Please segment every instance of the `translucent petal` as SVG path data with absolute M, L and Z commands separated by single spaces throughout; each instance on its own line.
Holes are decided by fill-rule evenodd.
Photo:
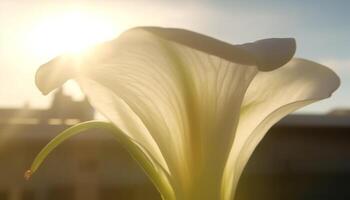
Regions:
M 107 88 L 95 81 L 82 76 L 78 80 L 79 83 L 84 92 L 87 96 L 92 106 L 98 109 L 100 113 L 107 117 L 112 122 L 118 124 L 118 128 L 122 130 L 124 134 L 136 141 L 146 148 L 149 153 L 153 156 L 168 173 L 170 173 L 167 164 L 164 159 L 159 149 L 157 144 L 153 139 L 148 130 L 144 125 L 140 119 L 133 111 L 124 100 Z
M 241 45 L 238 45 L 238 47 L 242 48 L 248 52 L 255 57 L 256 63 L 260 71 L 268 71 L 273 70 L 287 63 L 293 56 L 295 52 L 296 48 L 296 44 L 294 38 L 273 38 L 269 39 L 259 40 L 253 43 L 249 43 Z
M 71 56 L 61 56 L 57 57 L 44 65 L 43 65 L 37 70 L 35 80 L 36 85 L 43 94 L 45 95 L 57 88 L 60 87 L 68 80 L 75 77 L 76 72 L 76 68 L 73 66 L 76 64 Z
M 340 83 L 339 79 L 335 73 L 326 67 L 313 62 L 301 59 L 293 59 L 283 67 L 271 72 L 259 72 L 250 85 L 245 96 L 241 110 L 241 115 L 236 136 L 225 171 L 223 183 L 223 199 L 228 200 L 232 199 L 240 176 L 248 160 L 255 148 L 272 125 L 291 112 L 313 102 L 321 100 L 330 96 L 338 87 Z
M 296 48 L 296 44 L 294 38 L 276 38 L 266 39 L 240 45 L 232 45 L 216 39 L 190 31 L 182 29 L 153 27 L 144 27 L 142 28 L 166 39 L 207 53 L 225 59 L 225 60 L 239 64 L 248 65 L 255 65 L 262 71 L 269 71 L 277 68 L 288 62 L 294 55 Z
M 234 63 L 245 65 L 255 65 L 262 71 L 269 71 L 280 67 L 289 61 L 294 55 L 296 47 L 295 40 L 291 38 L 277 38 L 260 40 L 255 42 L 239 45 L 233 45 L 198 33 L 183 29 L 154 27 L 137 27 L 127 31 L 122 35 L 128 35 L 136 33 L 142 30 L 152 33 L 158 37 L 173 42 L 192 48 L 210 55 L 212 55 Z M 63 55 L 55 58 L 46 64 L 41 66 L 36 75 L 36 84 L 43 94 L 47 94 L 54 89 L 61 86 L 67 80 L 75 77 L 77 70 L 75 65 L 79 64 L 80 59 L 77 59 L 77 55 Z M 84 59 L 101 59 L 113 56 L 118 39 L 112 41 L 106 42 L 96 46 L 81 54 L 86 54 Z

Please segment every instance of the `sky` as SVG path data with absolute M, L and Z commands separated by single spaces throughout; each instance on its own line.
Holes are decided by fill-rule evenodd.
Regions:
M 123 31 L 135 26 L 157 26 L 185 28 L 205 34 L 233 44 L 245 43 L 265 38 L 282 37 L 294 37 L 297 42 L 297 49 L 296 56 L 312 60 L 330 67 L 340 76 L 342 82 L 341 86 L 331 98 L 302 109 L 303 113 L 325 113 L 336 108 L 350 108 L 350 25 L 348 21 L 350 17 L 350 1 L 342 0 L 332 0 L 276 1 L 270 0 L 258 1 L 240 0 L 242 1 L 228 0 L 205 1 L 201 0 L 183 1 L 185 0 L 173 1 L 169 0 L 161 1 L 140 0 L 136 1 L 129 0 L 117 1 L 62 1 L 0 0 L 0 107 L 20 107 L 26 105 L 37 108 L 44 108 L 48 106 L 51 96 L 42 96 L 34 84 L 34 75 L 37 67 L 66 50 L 73 51 L 88 45 L 115 38 Z M 64 90 L 70 94 L 74 94 L 77 99 L 81 98 L 78 87 L 72 82 L 68 82 Z M 78 48 L 74 49 L 72 44 L 79 44 Z

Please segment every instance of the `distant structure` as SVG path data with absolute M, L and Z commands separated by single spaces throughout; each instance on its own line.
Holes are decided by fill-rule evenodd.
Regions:
M 126 151 L 120 147 L 108 132 L 101 130 L 88 131 L 67 141 L 59 147 L 50 155 L 31 180 L 25 181 L 23 177 L 24 172 L 28 169 L 36 154 L 56 135 L 71 125 L 94 118 L 94 112 L 86 100 L 80 101 L 73 101 L 71 97 L 64 94 L 62 90 L 58 90 L 53 99 L 51 107 L 46 110 L 26 108 L 18 109 L 0 109 L 0 200 L 160 200 L 160 196 L 143 172 L 135 163 Z M 242 176 L 238 187 L 236 200 L 286 200 L 305 199 L 309 200 L 350 199 L 349 183 L 350 175 L 350 115 L 349 110 L 335 110 L 327 115 L 289 115 L 273 127 L 256 149 L 247 166 Z
M 328 200 L 330 199 L 335 200 L 350 199 L 349 181 L 350 177 L 350 114 L 343 109 L 323 115 L 310 114 L 304 115 L 299 114 L 289 115 L 283 119 L 270 130 L 255 150 L 254 154 L 250 159 L 240 180 L 236 200 L 248 200 L 252 199 L 265 200 Z
M 94 112 L 89 104 L 85 98 L 83 101 L 73 101 L 71 96 L 65 95 L 62 89 L 59 89 L 55 94 L 52 103 L 51 107 L 47 110 L 39 109 L 33 109 L 26 106 L 21 109 L 5 108 L 0 109 L 0 124 L 3 125 L 45 125 L 43 124 L 52 125 L 73 125 L 82 121 L 90 120 L 94 118 Z
M 335 109 L 329 112 L 328 114 L 331 115 L 339 115 L 346 116 L 350 116 L 350 109 L 348 108 L 339 108 Z

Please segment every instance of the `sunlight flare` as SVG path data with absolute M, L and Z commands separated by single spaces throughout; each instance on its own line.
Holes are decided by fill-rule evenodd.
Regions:
M 75 54 L 79 53 L 86 48 L 98 43 L 112 39 L 121 32 L 120 28 L 100 14 L 83 10 L 79 11 L 60 13 L 52 16 L 48 16 L 41 20 L 37 21 L 29 32 L 28 41 L 29 39 L 29 47 L 34 54 L 41 57 L 52 57 L 56 55 L 64 53 Z

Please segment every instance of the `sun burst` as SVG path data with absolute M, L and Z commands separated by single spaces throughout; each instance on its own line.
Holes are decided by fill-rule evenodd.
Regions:
M 92 45 L 115 38 L 121 31 L 120 27 L 103 15 L 91 12 L 81 11 L 76 11 L 72 12 L 60 13 L 52 16 L 48 16 L 37 22 L 29 33 L 29 47 L 31 51 L 36 57 L 47 58 L 55 56 L 64 53 L 76 53 Z

